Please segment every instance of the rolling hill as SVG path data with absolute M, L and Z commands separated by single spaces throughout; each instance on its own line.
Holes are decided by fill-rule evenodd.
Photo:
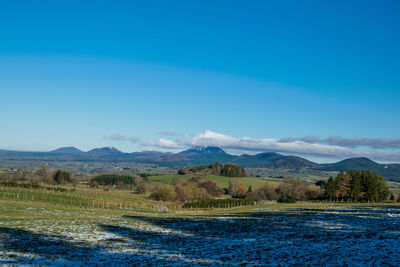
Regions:
M 73 146 L 68 146 L 70 147 L 62 147 L 55 150 L 49 152 L 49 153 L 64 154 L 80 154 L 84 153 L 84 152 L 80 150 Z
M 202 165 L 206 165 L 218 162 L 222 164 L 234 163 L 246 168 L 267 168 L 274 172 L 274 170 L 290 170 L 292 174 L 293 172 L 302 173 L 301 170 L 311 170 L 321 172 L 360 170 L 368 170 L 383 176 L 386 180 L 400 181 L 400 164 L 380 164 L 367 158 L 352 158 L 329 164 L 318 164 L 297 156 L 288 156 L 273 152 L 268 152 L 251 155 L 245 154 L 237 156 L 228 154 L 219 147 L 200 147 L 195 147 L 176 153 L 168 153 L 157 151 L 146 151 L 130 153 L 124 153 L 113 147 L 96 148 L 87 152 L 83 152 L 75 147 L 64 147 L 48 152 L 34 152 L 0 151 L 0 166 L 7 166 L 11 161 L 15 166 L 18 161 L 18 166 L 32 166 L 44 161 L 67 162 L 77 161 L 86 162 L 98 162 L 100 159 L 103 163 L 108 162 L 124 162 L 129 166 L 136 162 L 143 164 L 150 164 L 154 166 L 173 168 L 178 168 Z
M 118 156 L 124 154 L 124 153 L 115 148 L 111 146 L 110 147 L 96 148 L 89 151 L 85 153 L 86 155 L 93 156 Z
M 215 162 L 219 162 L 224 163 L 231 161 L 235 158 L 235 156 L 228 154 L 220 148 L 216 147 L 204 147 L 199 146 L 174 154 L 169 155 L 159 160 L 161 162 L 166 162 L 179 165 L 187 166 L 192 165 L 199 165 L 210 164 Z
M 254 155 L 249 155 L 245 154 L 238 157 L 233 161 L 240 165 L 245 167 L 262 168 L 283 168 L 287 169 L 298 168 L 303 168 L 307 167 L 311 168 L 319 166 L 317 164 L 300 157 L 294 156 L 285 156 L 277 153 L 271 152 L 261 153 Z

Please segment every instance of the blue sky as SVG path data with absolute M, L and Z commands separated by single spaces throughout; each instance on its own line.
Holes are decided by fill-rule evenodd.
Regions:
M 231 152 L 240 153 L 273 150 L 288 154 L 298 154 L 321 162 L 353 156 L 367 156 L 380 161 L 400 162 L 400 50 L 400 2 L 394 1 L 118 1 L 0 1 L 0 112 L 1 116 L 0 149 L 45 151 L 71 145 L 86 150 L 96 147 L 112 145 L 125 152 L 153 149 L 177 151 L 193 145 L 218 145 Z

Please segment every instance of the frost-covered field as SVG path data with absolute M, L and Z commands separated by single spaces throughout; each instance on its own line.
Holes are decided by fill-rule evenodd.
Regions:
M 400 265 L 400 207 L 342 207 L 334 206 L 325 209 L 294 209 L 284 212 L 266 212 L 264 208 L 241 214 L 220 214 L 212 216 L 207 213 L 187 214 L 182 215 L 177 213 L 161 216 L 154 216 L 142 213 L 116 214 L 99 215 L 96 211 L 82 211 L 48 210 L 37 208 L 27 208 L 24 212 L 27 219 L 20 215 L 16 220 L 0 216 L 0 264 L 78 265 L 194 265 L 198 264 L 227 265 L 281 265 L 305 264 L 314 265 Z

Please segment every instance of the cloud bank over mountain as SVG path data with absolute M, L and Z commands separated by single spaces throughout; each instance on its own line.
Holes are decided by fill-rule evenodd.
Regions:
M 367 147 L 375 149 L 395 149 L 400 148 L 400 138 L 368 138 L 362 137 L 344 138 L 340 136 L 333 136 L 323 139 L 319 137 L 315 136 L 308 136 L 304 137 L 297 138 L 293 137 L 287 137 L 280 139 L 280 142 L 287 142 L 302 141 L 308 143 L 322 143 L 326 144 L 352 148 L 357 147 Z
M 278 139 L 267 138 L 259 139 L 248 137 L 237 138 L 224 134 L 207 130 L 203 132 L 195 135 L 183 135 L 174 140 L 165 138 L 161 138 L 157 140 L 144 143 L 141 145 L 167 149 L 179 149 L 196 146 L 215 146 L 244 153 L 254 153 L 268 151 L 297 154 L 315 157 L 333 158 L 366 157 L 381 161 L 400 161 L 400 138 L 384 139 L 373 139 L 362 137 L 356 137 L 348 139 L 338 136 L 334 136 L 323 139 L 316 136 L 308 136 L 299 138 L 289 137 Z

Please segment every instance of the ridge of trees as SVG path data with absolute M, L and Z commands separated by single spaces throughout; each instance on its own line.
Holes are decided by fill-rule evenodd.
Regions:
M 135 185 L 136 181 L 136 177 L 125 175 L 107 174 L 103 174 L 95 177 L 91 180 L 98 183 L 98 185 L 116 185 L 117 183 L 121 183 L 127 185 Z
M 233 177 L 243 177 L 247 176 L 247 174 L 244 169 L 244 168 L 236 164 L 227 164 L 223 165 L 218 162 L 208 165 L 196 166 L 194 167 L 182 168 L 178 170 L 178 175 L 197 174 L 202 174 L 207 175 L 211 174 L 220 176 Z

